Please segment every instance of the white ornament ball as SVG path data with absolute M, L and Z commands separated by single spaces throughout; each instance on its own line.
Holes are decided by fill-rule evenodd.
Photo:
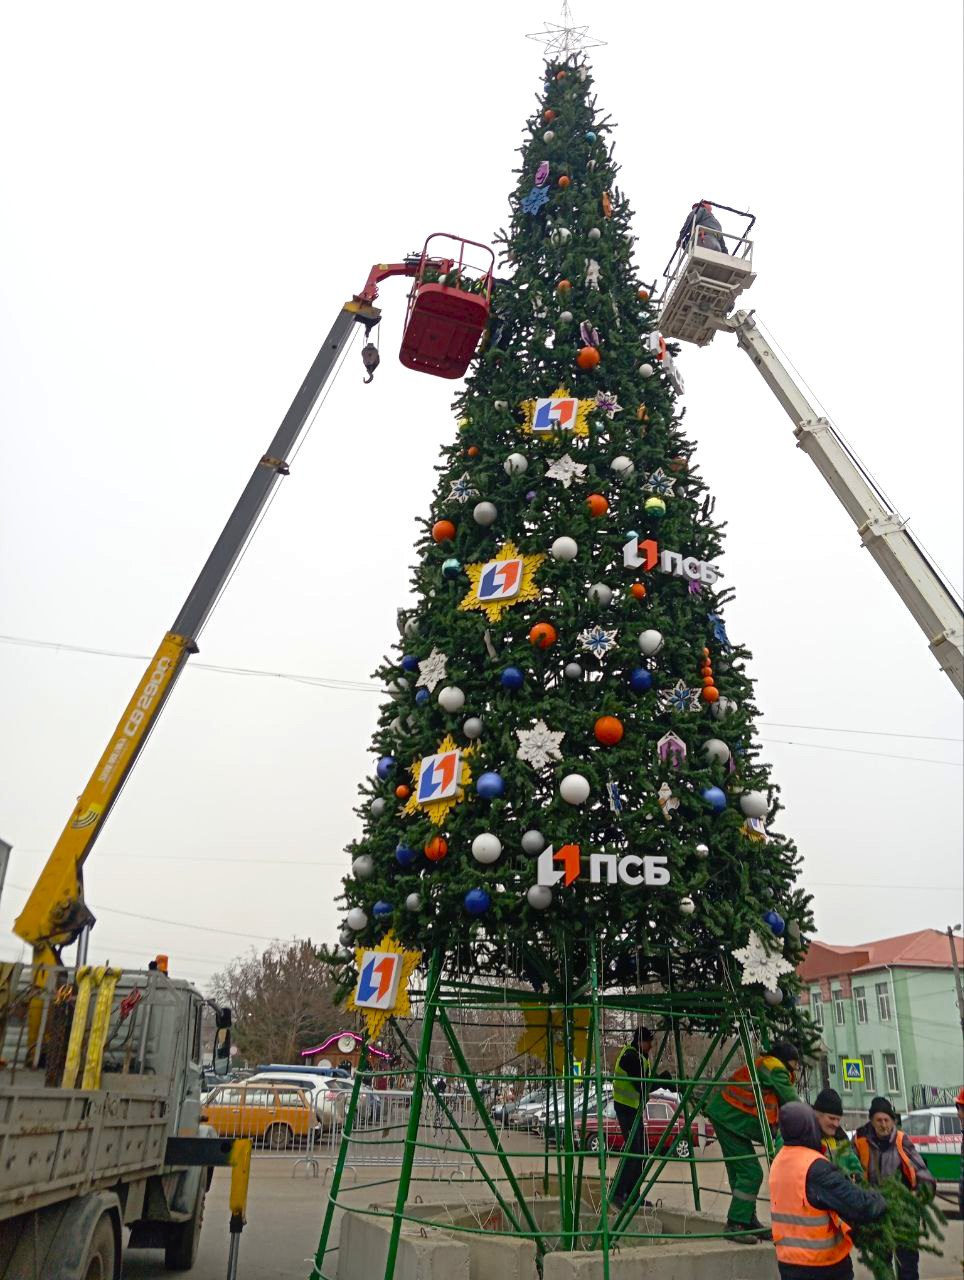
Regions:
M 528 467 L 528 459 L 520 453 L 513 453 L 506 458 L 503 465 L 505 472 L 509 475 L 517 475 L 525 473 Z
M 575 662 L 569 662 L 564 669 L 564 675 L 566 679 L 573 681 L 581 680 L 583 676 L 583 669 L 579 663 Z
M 417 912 L 421 909 L 422 903 L 421 895 L 413 892 L 406 897 L 404 905 L 409 912 Z
M 501 400 L 495 400 L 493 403 L 494 408 L 498 411 L 508 411 L 508 402 Z
M 651 657 L 659 653 L 664 644 L 664 637 L 658 630 L 650 629 L 639 634 L 638 639 L 639 649 L 644 656 Z
M 530 856 L 537 856 L 543 851 L 546 846 L 546 840 L 542 833 L 536 829 L 530 829 L 523 834 L 521 838 L 521 846 L 524 852 Z
M 589 590 L 588 595 L 591 601 L 604 607 L 609 605 L 612 601 L 613 593 L 612 589 L 606 584 L 601 582 L 593 584 Z
M 652 377 L 655 371 L 653 365 L 647 362 L 639 365 L 639 371 L 642 376 L 646 378 Z
M 471 848 L 472 854 L 476 861 L 482 864 L 491 864 L 498 860 L 502 851 L 502 845 L 498 837 L 491 833 L 482 833 L 473 840 Z
M 527 901 L 530 906 L 537 910 L 545 910 L 551 905 L 552 899 L 552 892 L 547 886 L 539 885 L 533 885 L 528 890 L 526 894 Z
M 759 791 L 749 791 L 742 794 L 739 799 L 739 804 L 742 811 L 748 818 L 763 818 L 769 813 L 769 802 L 766 793 Z
M 635 467 L 631 458 L 621 455 L 611 461 L 610 468 L 616 476 L 622 479 L 629 478 L 634 473 Z
M 403 677 L 398 677 L 397 679 L 390 682 L 387 687 L 387 691 L 392 698 L 397 700 L 403 697 L 407 692 L 409 684 L 408 680 Z
M 782 989 L 778 988 L 775 990 L 764 990 L 764 999 L 766 1004 L 770 1006 L 778 1006 L 783 1003 L 784 995 Z
M 582 805 L 589 797 L 591 789 L 588 780 L 581 774 L 574 773 L 565 776 L 560 783 L 559 790 L 561 798 L 568 803 L 574 805 Z
M 551 143 L 554 139 L 555 135 L 554 131 L 550 130 L 546 130 L 543 135 L 543 141 L 547 143 Z
M 477 717 L 470 717 L 463 723 L 463 732 L 467 738 L 474 740 L 482 736 L 483 728 L 483 721 Z
M 566 227 L 557 227 L 552 230 L 550 237 L 552 243 L 557 246 L 565 245 L 571 239 L 571 233 Z
M 694 851 L 697 857 L 704 859 L 708 858 L 710 853 L 709 847 L 704 843 L 698 843 L 695 847 Z
M 368 918 L 366 913 L 361 907 L 354 907 L 348 911 L 346 919 L 347 928 L 355 932 L 363 930 L 368 925 Z
M 477 503 L 473 510 L 473 518 L 477 524 L 484 527 L 491 526 L 497 518 L 498 513 L 495 504 L 487 501 Z
M 708 739 L 704 745 L 703 750 L 706 757 L 711 763 L 725 764 L 730 758 L 730 750 L 726 743 L 716 738 Z
M 601 229 L 594 227 L 588 231 L 588 238 L 592 241 L 598 241 L 601 237 Z
M 550 548 L 550 553 L 555 560 L 566 562 L 574 560 L 578 552 L 578 545 L 572 537 L 562 536 L 554 540 Z
M 389 723 L 389 731 L 401 736 L 404 732 L 404 727 L 400 717 L 397 717 Z
M 407 620 L 404 626 L 404 636 L 408 638 L 413 638 L 419 636 L 419 624 L 416 618 L 412 618 Z
M 592 159 L 587 162 L 587 170 L 591 172 L 595 170 L 597 166 L 595 159 Z
M 681 912 L 685 915 L 692 915 L 696 909 L 696 905 L 693 899 L 687 896 L 681 899 L 679 904 Z
M 386 802 L 383 798 L 379 797 L 371 801 L 370 809 L 370 813 L 373 818 L 377 818 L 383 815 L 386 809 Z
M 461 689 L 455 686 L 445 686 L 438 695 L 438 704 L 444 710 L 451 713 L 461 710 L 465 704 L 465 694 Z
M 574 318 L 572 312 L 565 310 L 560 313 L 558 319 L 558 323 L 563 324 L 568 324 L 572 323 Z
M 371 877 L 374 872 L 374 861 L 370 855 L 365 854 L 355 858 L 352 863 L 352 871 L 354 876 L 360 880 L 365 880 Z
M 738 703 L 731 699 L 722 697 L 715 703 L 711 704 L 710 708 L 710 712 L 713 717 L 719 719 L 723 718 L 735 712 L 738 708 Z

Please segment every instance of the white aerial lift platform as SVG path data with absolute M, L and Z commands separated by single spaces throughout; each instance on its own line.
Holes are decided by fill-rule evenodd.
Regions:
M 667 282 L 661 301 L 660 329 L 665 338 L 706 346 L 719 331 L 732 332 L 792 421 L 798 444 L 811 458 L 857 526 L 859 536 L 926 635 L 933 654 L 960 694 L 964 694 L 964 611 L 958 596 L 829 420 L 818 413 L 760 331 L 751 312 L 733 310 L 737 297 L 755 281 L 749 236 L 754 217 L 721 205 L 712 205 L 748 221 L 739 235 L 716 230 L 705 234 L 695 222 L 676 248 L 663 275 Z M 705 246 L 707 237 L 727 251 Z

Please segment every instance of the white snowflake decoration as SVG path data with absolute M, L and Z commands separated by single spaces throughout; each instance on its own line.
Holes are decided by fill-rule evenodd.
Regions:
M 660 703 L 663 710 L 679 712 L 696 711 L 700 710 L 701 689 L 687 687 L 681 678 L 673 688 L 662 694 L 660 698 Z
M 658 496 L 665 497 L 673 495 L 676 479 L 667 475 L 661 466 L 650 474 L 642 487 L 644 491 L 651 492 Z
M 470 473 L 466 472 L 451 484 L 448 500 L 464 504 L 471 498 L 479 496 L 479 491 L 471 485 Z
M 608 418 L 612 420 L 617 412 L 621 411 L 622 407 L 618 402 L 616 394 L 611 392 L 601 390 L 596 393 L 595 398 L 597 409 L 605 413 Z
M 546 471 L 546 477 L 560 480 L 564 487 L 568 489 L 574 479 L 581 480 L 587 469 L 586 465 L 573 460 L 569 454 L 565 454 L 552 462 Z
M 531 729 L 516 729 L 515 732 L 521 743 L 516 753 L 517 758 L 528 763 L 536 770 L 542 769 L 551 763 L 562 759 L 560 747 L 565 732 L 552 731 L 540 718 Z
M 435 687 L 446 678 L 448 657 L 434 647 L 428 658 L 419 662 L 419 676 L 416 682 L 416 687 L 427 687 L 430 692 L 434 692 Z
M 780 976 L 793 971 L 794 966 L 779 954 L 768 952 L 758 934 L 751 929 L 746 947 L 732 951 L 733 958 L 742 966 L 742 984 L 747 986 L 759 983 L 772 992 L 777 989 Z
M 598 657 L 603 657 L 610 650 L 616 646 L 617 629 L 607 630 L 599 626 L 595 626 L 579 633 L 577 638 L 583 649 Z

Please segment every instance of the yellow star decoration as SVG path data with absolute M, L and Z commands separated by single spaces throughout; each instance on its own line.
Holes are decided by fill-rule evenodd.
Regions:
M 518 1040 L 516 1051 L 519 1055 L 528 1054 L 539 1058 L 551 1066 L 554 1072 L 562 1072 L 565 1068 L 565 1057 L 563 1034 L 564 1009 L 544 1005 L 527 1003 L 521 1007 L 526 1028 Z M 585 1061 L 588 1037 L 587 1032 L 590 1012 L 588 1007 L 576 1007 L 572 1013 L 573 1033 L 572 1056 L 575 1061 Z M 552 1033 L 551 1042 L 549 1036 L 550 1025 Z
M 466 565 L 465 569 L 470 581 L 470 589 L 458 606 L 459 610 L 478 610 L 483 611 L 490 622 L 499 622 L 504 611 L 517 604 L 538 599 L 540 592 L 534 581 L 535 574 L 546 558 L 545 554 L 522 555 L 514 543 L 509 541 L 502 544 L 491 559 L 496 560 L 521 559 L 523 566 L 521 583 L 518 591 L 513 597 L 503 600 L 481 601 L 477 598 L 482 573 L 489 560 Z
M 455 794 L 449 797 L 421 803 L 417 800 L 421 767 L 421 759 L 412 764 L 409 769 L 413 782 L 412 793 L 400 812 L 410 816 L 421 810 L 426 813 L 433 825 L 440 826 L 444 824 L 450 811 L 465 798 L 465 789 L 471 781 L 471 768 L 467 758 L 475 752 L 475 747 L 460 747 L 450 734 L 439 743 L 435 755 L 457 750 L 461 751 L 458 785 Z
M 579 437 L 586 437 L 590 434 L 588 416 L 598 408 L 595 399 L 579 399 L 575 422 L 572 427 L 557 433 L 540 432 L 536 434 L 555 441 L 562 435 L 571 435 Z M 537 399 L 529 399 L 520 404 L 525 416 L 522 430 L 527 434 L 533 434 L 533 420 L 535 415 Z M 570 391 L 565 387 L 560 387 L 551 393 L 551 398 L 570 398 Z
M 398 954 L 402 957 L 402 968 L 394 1007 L 387 1010 L 357 1009 L 353 991 L 345 1001 L 345 1008 L 362 1014 L 370 1041 L 375 1040 L 388 1020 L 393 1017 L 406 1017 L 410 1015 L 409 982 L 412 973 L 421 960 L 422 952 L 406 950 L 393 932 L 389 931 L 377 946 L 355 949 L 356 968 L 361 969 L 365 951 L 375 951 Z

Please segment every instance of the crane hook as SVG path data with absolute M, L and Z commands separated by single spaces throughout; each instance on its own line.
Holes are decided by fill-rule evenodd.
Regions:
M 362 348 L 361 355 L 364 366 L 369 375 L 362 380 L 367 384 L 372 382 L 374 373 L 380 362 L 380 356 L 378 348 L 370 342 Z

